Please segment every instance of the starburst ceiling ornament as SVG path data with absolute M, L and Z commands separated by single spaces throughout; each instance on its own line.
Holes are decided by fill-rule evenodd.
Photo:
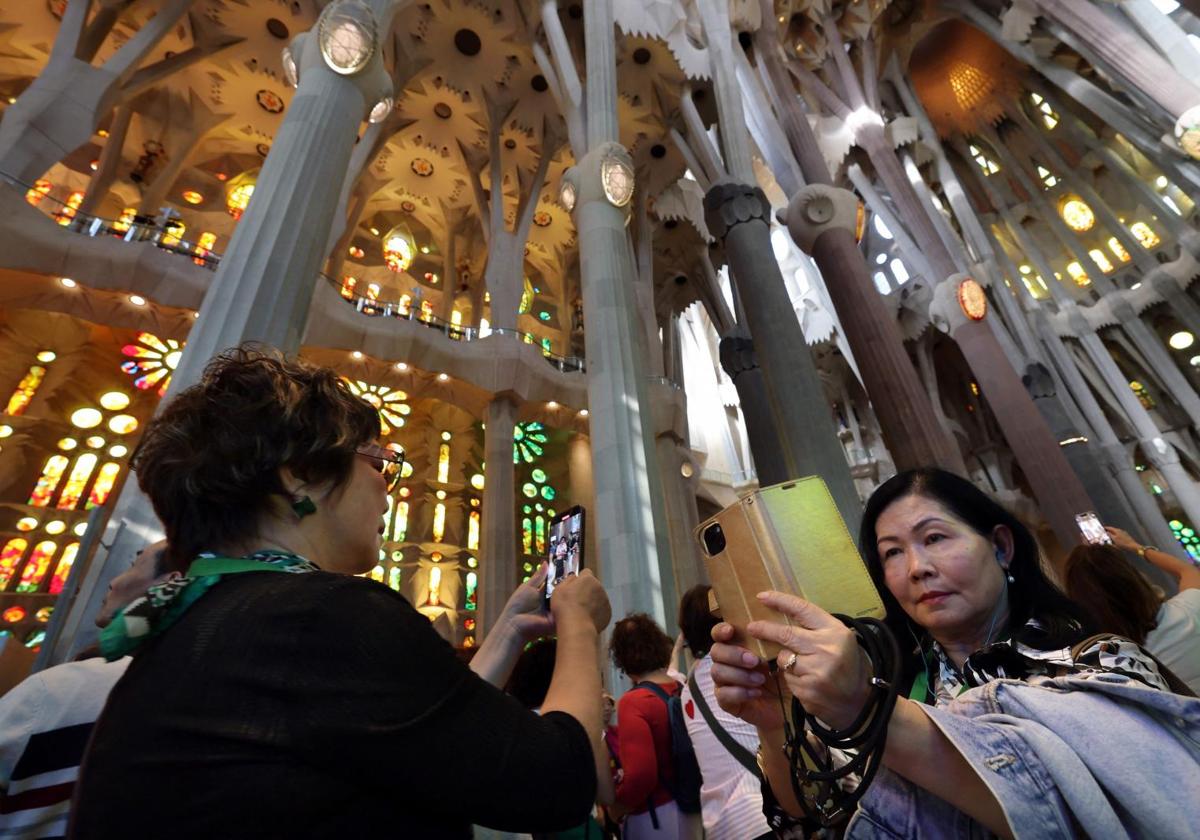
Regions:
M 185 344 L 173 339 L 161 339 L 151 333 L 143 332 L 136 337 L 136 343 L 125 345 L 121 351 L 129 359 L 121 364 L 122 371 L 134 377 L 134 386 L 141 390 L 150 390 L 157 385 L 159 397 L 164 395 L 168 387 L 173 373 L 178 366 Z

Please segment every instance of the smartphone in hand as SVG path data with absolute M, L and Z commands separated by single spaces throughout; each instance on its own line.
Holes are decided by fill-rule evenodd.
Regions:
M 584 507 L 577 505 L 554 517 L 550 523 L 548 567 L 545 589 L 545 608 L 549 609 L 550 599 L 557 584 L 567 576 L 579 573 L 583 567 L 585 515 Z

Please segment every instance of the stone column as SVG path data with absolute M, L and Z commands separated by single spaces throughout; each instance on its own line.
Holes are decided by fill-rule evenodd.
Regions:
M 586 152 L 564 178 L 576 192 L 573 212 L 578 237 L 583 298 L 588 323 L 585 333 L 591 437 L 596 493 L 595 515 L 592 520 L 614 616 L 618 618 L 632 611 L 645 611 L 665 626 L 666 616 L 657 545 L 655 510 L 649 475 L 652 453 L 644 361 L 638 354 L 635 271 L 625 228 L 629 212 L 628 202 L 619 207 L 607 197 L 602 179 L 602 168 L 612 172 L 621 165 L 632 178 L 632 160 L 618 142 L 617 101 L 614 26 L 611 0 L 584 3 L 586 58 Z
M 1193 47 L 1187 36 L 1187 32 L 1168 15 L 1163 13 L 1151 0 L 1121 0 L 1117 6 L 1134 24 L 1148 42 L 1156 46 L 1181 75 L 1192 80 L 1200 79 L 1200 52 Z
M 1200 88 L 1179 73 L 1168 61 L 1128 27 L 1123 27 L 1087 0 L 1036 0 L 1036 4 L 1045 15 L 1081 39 L 1103 60 L 1121 74 L 1126 82 L 1158 104 L 1175 119 L 1200 103 Z
M 603 565 L 603 559 L 597 550 L 596 524 L 594 520 L 595 510 L 595 491 L 590 440 L 586 434 L 572 433 L 568 439 L 567 456 L 569 472 L 568 476 L 571 504 L 582 506 L 586 510 L 585 529 L 585 567 L 591 568 L 602 581 L 608 578 Z
M 505 603 L 518 584 L 517 528 L 513 442 L 518 406 L 508 394 L 495 395 L 487 405 L 484 421 L 484 437 L 485 486 L 482 503 L 477 639 L 480 643 L 494 625 Z
M 334 203 L 326 199 L 340 189 L 359 127 L 372 105 L 391 91 L 378 43 L 367 65 L 353 76 L 336 73 L 324 63 L 315 31 L 299 34 L 290 45 L 300 69 L 300 84 L 257 182 L 255 195 L 237 227 L 203 303 L 166 399 L 197 381 L 212 356 L 250 339 L 293 353 L 299 349 L 333 217 Z M 51 659 L 57 663 L 96 638 L 91 623 L 111 579 L 129 566 L 138 550 L 161 535 L 161 526 L 135 482 L 126 482 L 115 506 L 102 544 L 87 569 L 63 633 L 63 646 Z M 378 32 L 388 32 L 399 3 L 395 0 L 370 0 Z
M 109 130 L 109 134 L 99 160 L 97 169 L 89 183 L 84 198 L 79 207 L 78 216 L 95 215 L 108 193 L 116 177 L 133 112 L 132 107 L 126 104 L 116 108 Z

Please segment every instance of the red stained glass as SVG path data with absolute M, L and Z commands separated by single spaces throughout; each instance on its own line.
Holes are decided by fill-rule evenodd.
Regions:
M 120 464 L 110 462 L 105 464 L 100 468 L 87 501 L 86 509 L 105 504 L 120 474 Z
M 67 457 L 60 455 L 54 455 L 49 457 L 27 503 L 36 507 L 45 507 L 49 505 L 69 462 Z
M 77 459 L 57 504 L 57 509 L 74 509 L 83 495 L 84 490 L 95 468 L 98 458 L 94 453 L 85 453 Z
M 67 545 L 55 568 L 49 590 L 49 594 L 60 594 L 65 584 L 79 549 L 79 543 L 72 543 Z
M 20 415 L 26 410 L 46 374 L 46 368 L 39 365 L 30 366 L 28 371 L 10 397 L 5 412 L 11 415 Z
M 50 562 L 56 552 L 58 547 L 55 542 L 47 540 L 37 544 L 30 556 L 22 572 L 16 591 L 21 592 L 35 592 L 45 578 L 50 566 Z

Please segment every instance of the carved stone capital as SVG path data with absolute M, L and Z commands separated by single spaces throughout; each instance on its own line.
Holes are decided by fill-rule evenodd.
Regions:
M 735 381 L 740 374 L 757 369 L 758 365 L 753 343 L 750 337 L 739 330 L 729 332 L 720 340 L 718 348 L 720 361 L 722 368 L 731 379 Z
M 816 241 L 829 229 L 842 229 L 854 233 L 857 227 L 858 199 L 851 191 L 822 184 L 810 184 L 799 190 L 791 199 L 787 208 L 779 214 L 780 221 L 786 224 L 793 239 L 804 253 L 811 255 Z
M 723 242 L 730 230 L 742 223 L 759 220 L 769 225 L 770 215 L 770 204 L 763 191 L 759 187 L 729 182 L 714 184 L 704 196 L 705 220 L 710 233 Z

